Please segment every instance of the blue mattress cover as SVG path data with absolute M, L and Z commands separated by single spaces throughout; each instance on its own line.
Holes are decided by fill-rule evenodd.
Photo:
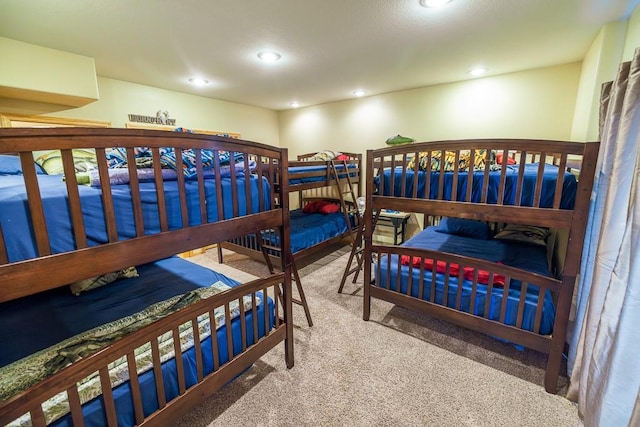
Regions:
M 301 208 L 290 211 L 290 241 L 291 253 L 295 254 L 300 251 L 304 250 L 347 232 L 348 228 L 342 212 L 326 214 L 316 213 L 303 213 Z M 280 245 L 280 239 L 278 233 L 267 232 L 262 235 L 271 245 L 276 246 Z M 252 233 L 249 238 L 256 238 Z
M 292 254 L 308 248 L 345 233 L 348 229 L 343 213 L 339 212 L 327 214 L 315 213 L 308 214 L 302 212 L 302 209 L 297 209 L 290 212 L 290 235 Z
M 0 225 L 4 234 L 9 262 L 13 262 L 37 257 L 37 249 L 31 226 L 23 178 L 19 175 L 2 175 L 0 179 Z M 37 177 L 43 202 L 46 223 L 49 234 L 52 253 L 60 253 L 76 249 L 71 220 L 68 208 L 66 185 L 62 180 L 62 175 L 38 175 Z M 100 188 L 78 185 L 87 236 L 89 246 L 107 243 L 108 239 L 104 220 L 101 193 Z M 115 210 L 118 235 L 121 240 L 135 237 L 135 226 L 129 184 L 112 185 L 113 202 Z M 140 191 L 143 208 L 143 217 L 146 234 L 160 233 L 160 226 L 156 191 L 154 182 L 141 182 Z M 177 229 L 182 227 L 178 185 L 178 181 L 164 181 L 164 189 L 169 229 Z M 198 182 L 194 181 L 185 181 L 189 225 L 201 224 Z M 218 221 L 216 179 L 205 179 L 205 196 L 208 201 L 207 205 L 209 222 Z M 223 196 L 224 218 L 233 218 L 233 202 L 230 194 L 231 180 L 227 178 L 221 180 Z M 244 177 L 238 177 L 236 181 L 238 206 L 239 215 L 246 215 Z M 254 175 L 250 175 L 251 209 L 253 214 L 259 211 L 258 178 Z M 268 182 L 263 180 L 263 208 L 268 210 L 271 205 L 270 191 Z
M 5 365 L 24 356 L 91 328 L 139 311 L 156 302 L 220 281 L 230 286 L 238 286 L 238 282 L 219 273 L 178 257 L 172 257 L 138 267 L 139 277 L 120 280 L 77 296 L 73 295 L 67 287 L 59 288 L 0 304 L 0 365 Z M 113 390 L 119 417 L 118 424 L 124 426 L 135 425 L 128 381 Z M 152 371 L 146 371 L 140 378 L 144 412 L 149 414 L 158 408 Z M 106 426 L 102 398 L 98 397 L 82 406 L 87 426 Z M 178 393 L 175 359 L 169 359 L 162 367 L 167 402 L 176 397 Z M 194 347 L 182 354 L 187 388 L 196 383 L 197 377 Z M 202 341 L 202 353 L 205 375 L 213 371 L 211 337 Z M 216 336 L 221 364 L 229 360 L 225 327 L 218 329 Z M 237 316 L 232 322 L 233 355 L 242 351 L 240 320 Z M 252 310 L 245 312 L 247 339 L 246 345 L 251 345 L 254 336 Z M 265 335 L 264 315 L 265 303 L 258 306 L 258 338 Z M 269 330 L 274 324 L 274 303 L 269 297 L 267 305 L 269 312 Z M 73 426 L 69 415 L 55 422 L 54 426 Z
M 556 182 L 558 174 L 558 166 L 545 163 L 544 168 L 540 203 L 538 207 L 549 208 L 553 206 Z M 535 163 L 524 164 L 523 182 L 520 206 L 533 206 L 534 195 L 539 165 Z M 569 172 L 565 172 L 560 207 L 562 209 L 573 209 L 577 188 L 577 181 L 575 176 Z M 505 187 L 504 204 L 513 205 L 515 201 L 516 187 L 520 165 L 507 165 Z M 487 204 L 496 204 L 498 199 L 500 184 L 501 170 L 489 171 L 489 182 L 487 192 Z M 474 171 L 473 176 L 471 201 L 477 203 L 481 200 L 484 177 L 484 171 Z M 465 201 L 469 172 L 459 172 L 457 187 L 457 201 Z M 442 200 L 451 200 L 454 172 L 444 172 L 444 192 Z M 438 195 L 440 172 L 431 172 L 429 195 L 428 199 L 438 199 Z M 414 173 L 413 169 L 405 169 L 405 197 L 413 197 Z M 403 168 L 397 167 L 394 171 L 394 196 L 398 197 L 402 195 L 402 176 Z M 419 171 L 417 194 L 419 198 L 424 198 L 426 182 L 426 171 Z M 387 168 L 384 172 L 384 188 L 383 195 L 390 196 L 391 170 Z M 379 176 L 375 176 L 375 186 L 379 186 Z
M 407 241 L 402 246 L 428 249 L 461 255 L 496 262 L 543 275 L 549 276 L 545 247 L 491 239 L 487 240 L 438 232 L 432 227 L 428 227 Z M 381 257 L 379 278 L 377 265 L 374 271 L 376 278 L 376 286 L 397 291 L 398 264 L 397 255 L 391 255 L 390 266 L 386 256 Z M 522 329 L 533 331 L 539 290 L 537 286 L 529 283 L 527 290 Z M 512 279 L 508 294 L 505 324 L 515 325 L 520 295 L 521 282 Z M 546 335 L 551 333 L 555 317 L 555 306 L 550 292 L 546 290 L 544 298 L 540 334 Z M 489 318 L 493 320 L 499 320 L 503 293 L 503 287 L 493 287 L 490 299 Z M 478 284 L 473 314 L 484 317 L 487 294 L 487 285 Z M 462 285 L 461 311 L 469 312 L 471 304 L 472 282 L 464 279 Z M 447 306 L 455 309 L 458 287 L 458 276 L 449 276 L 449 285 L 447 297 Z M 438 273 L 436 277 L 435 301 L 442 306 L 444 299 L 444 283 L 445 275 Z M 431 292 L 432 274 L 430 269 L 425 269 L 422 295 L 424 300 L 429 300 Z M 420 268 L 413 268 L 410 295 L 417 298 L 419 294 Z M 408 285 L 409 267 L 401 264 L 400 279 L 400 292 L 406 294 Z M 387 285 L 389 272 L 390 279 Z
M 312 165 L 308 166 L 292 166 L 288 168 L 289 178 L 289 184 L 297 184 L 319 182 L 326 182 L 326 177 L 327 165 Z M 295 175 L 310 172 L 317 172 L 319 171 L 323 171 L 324 175 L 300 177 Z M 336 169 L 338 172 L 344 169 L 344 164 L 336 164 Z M 352 163 L 347 163 L 347 169 L 357 167 Z M 356 173 L 352 173 L 349 177 L 354 177 Z

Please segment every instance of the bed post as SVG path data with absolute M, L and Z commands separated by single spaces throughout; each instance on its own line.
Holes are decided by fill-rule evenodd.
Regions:
M 367 150 L 366 161 L 366 171 L 365 204 L 364 221 L 363 225 L 364 229 L 364 250 L 363 254 L 364 260 L 364 264 L 363 305 L 363 320 L 368 321 L 370 317 L 371 295 L 370 296 L 371 276 L 371 261 L 372 251 L 371 247 L 372 241 L 373 208 L 372 204 L 374 187 L 373 178 L 373 150 Z
M 554 327 L 545 376 L 545 387 L 546 391 L 553 394 L 557 393 L 557 382 L 559 375 L 566 338 L 566 332 L 576 278 L 580 265 L 592 191 L 599 146 L 599 142 L 585 143 L 575 205 L 573 213 L 573 219 L 570 231 L 561 289 L 558 297 L 556 319 Z
M 280 200 L 282 216 L 282 226 L 280 231 L 281 239 L 281 246 L 282 268 L 284 275 L 283 291 L 284 311 L 284 319 L 286 326 L 285 351 L 285 356 L 286 366 L 291 369 L 294 365 L 293 328 L 292 287 L 291 273 L 292 275 L 292 268 L 290 256 L 290 230 L 288 174 L 288 149 L 281 149 L 280 170 L 281 174 L 280 179 L 280 187 L 278 196 Z

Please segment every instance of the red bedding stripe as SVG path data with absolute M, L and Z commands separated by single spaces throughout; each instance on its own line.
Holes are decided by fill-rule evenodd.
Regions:
M 417 257 L 417 256 L 412 259 L 407 255 L 401 255 L 401 263 L 404 265 L 412 265 L 419 268 L 423 260 L 424 262 L 424 268 L 430 270 L 433 268 L 434 260 L 425 258 Z M 485 284 L 489 284 L 489 280 L 490 272 L 483 270 L 477 270 L 478 276 L 478 283 Z M 505 283 L 505 276 L 498 274 L 493 274 L 493 287 L 503 287 Z M 472 267 L 463 267 L 463 278 L 469 280 L 474 280 L 474 273 L 476 270 Z M 458 276 L 460 271 L 460 265 L 453 263 L 449 263 L 449 276 Z M 447 262 L 438 260 L 436 263 L 436 270 L 438 273 L 445 274 L 447 270 Z

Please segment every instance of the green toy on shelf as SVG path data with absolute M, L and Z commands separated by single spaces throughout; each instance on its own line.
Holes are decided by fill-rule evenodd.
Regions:
M 415 142 L 415 139 L 407 137 L 402 136 L 398 134 L 398 135 L 391 137 L 386 140 L 386 144 L 391 145 L 397 145 L 411 143 Z

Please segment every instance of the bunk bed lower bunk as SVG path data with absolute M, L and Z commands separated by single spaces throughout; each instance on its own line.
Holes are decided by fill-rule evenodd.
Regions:
M 548 354 L 545 387 L 548 392 L 556 393 L 574 284 L 578 270 L 598 147 L 597 143 L 583 143 L 535 140 L 501 140 L 497 139 L 431 142 L 367 151 L 367 170 L 366 211 L 364 219 L 365 261 L 364 320 L 370 319 L 371 298 L 382 299 L 407 308 L 426 313 L 514 344 Z M 401 246 L 373 245 L 372 234 L 375 223 L 375 211 L 394 209 L 425 215 L 425 229 Z M 568 161 L 574 164 L 580 160 L 580 170 L 567 171 Z M 564 244 L 556 244 L 556 236 L 565 236 Z
M 291 315 L 291 270 L 287 259 L 284 272 L 243 284 L 174 255 L 242 234 L 257 227 L 280 228 L 287 244 L 288 203 L 276 204 L 283 196 L 275 191 L 274 166 L 286 161 L 286 151 L 261 144 L 212 136 L 144 130 L 59 128 L 51 129 L 0 129 L 0 348 L 0 425 L 166 425 L 240 374 L 278 343 L 284 341 L 287 367 L 294 366 Z M 95 172 L 84 186 L 77 183 L 87 179 L 86 158 L 80 159 L 78 152 L 92 152 Z M 53 162 L 64 174 L 48 175 Z M 44 153 L 49 163 L 35 163 Z
M 319 153 L 298 155 L 297 160 L 288 162 L 288 190 L 290 194 L 298 193 L 300 208 L 292 210 L 290 214 L 290 238 L 292 255 L 297 262 L 316 253 L 348 237 L 353 238 L 353 231 L 357 224 L 358 218 L 356 214 L 355 199 L 362 194 L 361 169 L 362 155 L 355 153 L 339 153 L 324 151 Z M 222 243 L 218 247 L 218 262 L 223 262 L 222 248 L 225 248 L 260 261 L 266 260 L 261 245 L 269 246 L 266 252 L 269 256 L 271 263 L 277 267 L 281 264 L 279 251 L 269 248 L 279 245 L 280 238 L 277 230 L 263 230 L 258 239 L 254 233 Z

